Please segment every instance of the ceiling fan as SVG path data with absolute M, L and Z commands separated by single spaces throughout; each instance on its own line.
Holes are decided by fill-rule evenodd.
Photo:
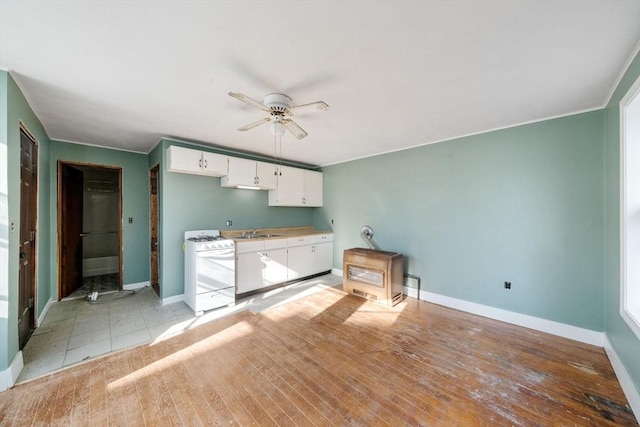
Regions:
M 286 128 L 290 132 L 299 140 L 305 137 L 309 134 L 289 117 L 302 115 L 319 111 L 325 111 L 329 108 L 328 104 L 323 101 L 294 106 L 292 104 L 292 98 L 284 94 L 276 93 L 270 93 L 265 96 L 262 103 L 255 100 L 243 94 L 234 92 L 229 92 L 230 96 L 269 113 L 269 116 L 262 119 L 239 128 L 240 131 L 246 131 L 266 123 L 271 123 L 271 132 L 275 135 L 281 136 Z

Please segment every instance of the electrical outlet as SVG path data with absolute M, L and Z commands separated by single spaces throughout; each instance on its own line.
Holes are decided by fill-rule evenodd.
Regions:
M 504 284 L 504 288 L 507 289 L 511 289 L 511 282 L 505 281 Z
M 226 220 L 226 225 L 228 226 L 232 226 L 232 220 Z

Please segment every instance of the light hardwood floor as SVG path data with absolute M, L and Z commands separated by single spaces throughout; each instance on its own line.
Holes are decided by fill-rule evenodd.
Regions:
M 113 354 L 18 386 L 0 394 L 0 425 L 303 425 L 425 425 L 432 426 L 475 425 L 637 425 L 603 349 L 412 299 L 390 309 L 332 289 L 327 290 L 257 314 L 245 311 L 196 328 L 167 340 Z

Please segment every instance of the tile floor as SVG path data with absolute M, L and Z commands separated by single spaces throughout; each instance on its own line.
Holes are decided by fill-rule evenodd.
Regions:
M 109 274 L 84 277 L 82 286 L 62 300 L 82 298 L 85 297 L 94 291 L 98 291 L 99 293 L 112 292 L 118 291 L 119 287 L 119 273 Z
M 144 288 L 134 295 L 123 292 L 100 295 L 95 304 L 83 299 L 68 300 L 55 303 L 49 309 L 41 326 L 36 329 L 23 350 L 24 367 L 18 378 L 18 383 L 32 379 L 98 356 L 130 347 L 164 339 L 189 329 L 239 311 L 248 309 L 257 312 L 303 297 L 330 287 L 341 286 L 342 277 L 328 274 L 239 300 L 234 306 L 210 310 L 199 317 L 183 302 L 164 305 L 151 288 Z

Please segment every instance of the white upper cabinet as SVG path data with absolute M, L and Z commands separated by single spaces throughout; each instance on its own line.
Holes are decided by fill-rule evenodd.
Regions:
M 319 172 L 269 163 L 217 154 L 209 152 L 176 146 L 168 146 L 167 151 L 167 171 L 221 177 L 220 183 L 224 187 L 251 187 L 264 190 L 269 190 L 269 206 L 318 207 L 323 206 L 323 174 Z
M 258 185 L 263 189 L 272 190 L 277 188 L 277 165 L 269 163 L 262 162 L 256 161 L 256 173 Z
M 316 207 L 321 207 L 323 204 L 323 174 L 319 172 L 304 170 L 304 180 L 303 203 L 305 206 Z
M 228 170 L 228 156 L 213 153 L 209 152 L 202 152 L 203 163 L 202 164 L 202 170 L 204 174 L 214 176 L 222 176 L 226 174 Z
M 277 177 L 277 189 L 269 191 L 269 206 L 290 206 L 313 207 L 321 207 L 323 202 L 322 191 L 323 174 L 318 172 L 283 166 L 280 168 L 281 172 Z
M 222 176 L 227 174 L 228 166 L 228 156 L 181 147 L 175 146 L 170 146 L 167 150 L 167 171 L 214 176 Z
M 228 174 L 221 179 L 221 185 L 225 187 L 248 186 L 268 190 L 277 188 L 276 165 L 262 162 L 233 157 L 229 157 L 228 166 Z

